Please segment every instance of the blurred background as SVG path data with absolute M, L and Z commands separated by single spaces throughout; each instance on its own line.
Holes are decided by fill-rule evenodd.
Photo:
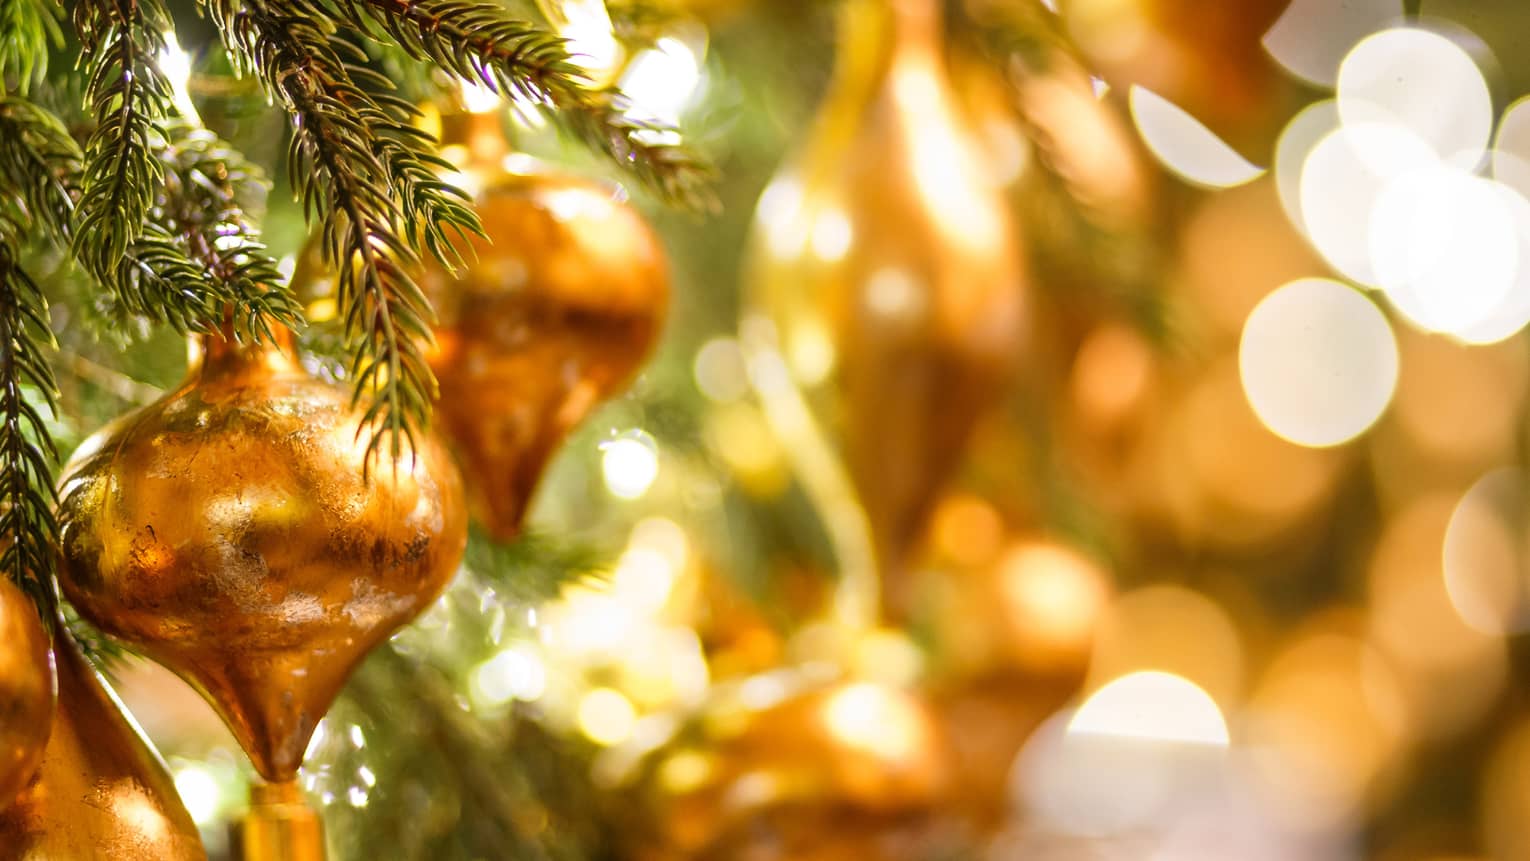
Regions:
M 459 579 L 431 612 L 371 658 L 316 733 L 302 780 L 324 818 L 335 859 L 978 859 L 1044 861 L 1519 861 L 1530 858 L 1530 664 L 1525 407 L 1530 361 L 1530 5 L 1517 0 L 551 0 L 523 10 L 560 28 L 598 78 L 620 84 L 636 117 L 669 121 L 718 167 L 715 212 L 673 212 L 629 189 L 667 248 L 674 287 L 663 344 L 632 386 L 571 436 L 541 482 L 524 536 L 508 544 L 475 534 Z M 263 228 L 292 267 L 315 324 L 304 334 L 316 367 L 338 374 L 321 285 L 298 266 L 307 229 L 283 182 L 286 121 L 228 69 L 210 25 L 186 2 L 175 8 L 188 91 L 205 122 L 276 177 Z M 163 752 L 214 856 L 223 857 L 251 775 L 235 744 L 201 699 L 162 669 L 132 661 L 117 671 L 117 690 Z M 467 188 L 536 156 L 547 169 L 600 178 L 604 169 L 513 105 L 458 92 L 392 56 L 374 59 L 437 126 Z M 180 379 L 184 350 L 172 336 L 147 330 L 100 334 L 62 319 L 63 439 L 75 439 Z M 469 108 L 494 120 L 473 126 L 518 154 L 487 164 L 453 130 Z

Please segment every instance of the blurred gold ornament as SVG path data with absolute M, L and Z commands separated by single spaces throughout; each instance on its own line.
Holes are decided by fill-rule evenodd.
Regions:
M 631 380 L 660 335 L 669 297 L 668 263 L 658 237 L 617 187 L 567 176 L 508 172 L 503 165 L 508 146 L 497 114 L 457 112 L 440 116 L 443 151 L 463 168 L 455 180 L 470 190 L 486 236 L 466 239 L 465 263 L 454 273 L 431 259 L 415 276 L 439 317 L 427 358 L 441 388 L 434 409 L 438 428 L 452 445 L 461 465 L 471 512 L 495 537 L 508 541 L 518 533 L 533 492 L 547 464 L 572 429 Z M 313 320 L 333 315 L 333 279 L 327 274 L 315 239 L 303 253 L 292 282 Z
M 908 588 L 900 574 L 922 534 L 935 498 L 956 465 L 976 421 L 1012 380 L 1027 327 L 1025 277 L 1015 229 L 977 140 L 961 119 L 947 81 L 938 4 L 928 0 L 850 0 L 843 6 L 843 42 L 837 80 L 803 155 L 760 198 L 751 301 L 741 332 L 766 409 L 830 528 L 845 581 L 871 594 L 858 600 L 874 604 L 879 571 L 884 607 L 898 617 L 908 609 Z
M 418 280 L 437 311 L 436 346 L 428 355 L 441 387 L 435 415 L 461 460 L 473 512 L 497 538 L 514 537 L 543 469 L 571 430 L 601 402 L 626 386 L 660 335 L 668 297 L 668 268 L 660 240 L 618 189 L 571 177 L 499 172 L 484 176 L 475 204 L 487 236 L 469 240 L 468 262 L 457 274 L 430 264 Z
M 215 335 L 199 338 L 186 382 L 159 401 L 108 426 L 82 445 L 64 472 L 61 507 L 63 591 L 84 617 L 190 681 L 213 703 L 264 778 L 277 784 L 294 778 L 313 730 L 354 667 L 371 649 L 429 605 L 452 577 L 465 545 L 465 518 L 460 480 L 443 446 L 427 436 L 396 462 L 373 463 L 369 481 L 362 475 L 368 437 L 346 391 L 305 372 L 284 332 L 278 345 L 240 345 Z
M 852 831 L 864 836 L 902 827 L 936 808 L 952 784 L 945 739 L 929 708 L 916 696 L 889 685 L 859 681 L 812 687 L 789 694 L 775 704 L 755 711 L 737 702 L 716 703 L 702 721 L 709 748 L 670 750 L 657 769 L 657 797 L 666 806 L 660 819 L 668 851 L 701 858 L 893 857 L 884 855 L 805 854 L 841 825 L 856 821 L 860 827 L 842 831 L 848 840 Z M 746 854 L 741 846 L 764 831 L 774 834 L 774 850 Z M 821 826 L 807 831 L 798 826 L 810 820 Z
M 944 578 L 931 595 L 932 630 L 938 641 L 939 673 L 930 698 L 951 743 L 953 769 L 963 777 L 952 790 L 951 807 L 985 828 L 1001 824 L 1007 812 L 1004 802 L 1012 762 L 1038 725 L 1078 692 L 1090 663 L 1095 638 L 1107 611 L 1110 597 L 1109 578 L 1097 563 L 1069 548 L 1049 541 L 1026 539 L 1013 542 L 979 567 Z
M 61 861 L 77 859 L 110 859 L 114 861 L 189 861 L 207 858 L 195 825 L 181 802 L 169 773 L 108 688 L 60 626 L 52 637 L 57 660 L 58 708 L 37 778 L 0 816 L 0 858 L 4 861 Z
M 7 578 L 0 576 L 0 811 L 4 809 L 31 780 L 42 762 L 53 718 L 56 694 L 54 663 L 48 636 L 32 600 Z

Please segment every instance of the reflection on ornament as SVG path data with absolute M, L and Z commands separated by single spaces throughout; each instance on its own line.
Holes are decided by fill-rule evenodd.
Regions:
M 751 308 L 743 322 L 743 342 L 769 415 L 833 533 L 845 582 L 868 582 L 856 567 L 869 564 L 884 573 L 884 604 L 896 615 L 905 614 L 910 597 L 901 575 L 940 489 L 954 468 L 975 422 L 1011 381 L 1026 328 L 1024 277 L 1013 225 L 972 133 L 963 125 L 946 82 L 937 4 L 924 0 L 854 0 L 844 6 L 844 41 L 838 79 L 801 160 L 773 183 L 760 200 Z M 850 500 L 857 495 L 867 523 L 861 524 Z M 874 552 L 864 547 L 868 524 Z M 790 374 L 778 380 L 776 366 Z
M 7 578 L 0 575 L 0 812 L 4 809 L 32 779 L 42 761 L 53 718 L 55 698 L 54 663 L 48 636 L 32 600 Z
M 185 383 L 163 399 L 108 426 L 82 446 L 64 472 L 61 508 L 63 590 L 84 617 L 192 682 L 213 703 L 264 778 L 276 784 L 293 779 L 310 736 L 351 671 L 367 652 L 429 605 L 454 573 L 465 543 L 465 516 L 459 477 L 443 447 L 429 437 L 395 463 L 374 464 L 369 481 L 362 478 L 366 439 L 347 392 L 306 374 L 285 335 L 277 346 L 237 345 L 218 336 L 204 336 Z
M 206 858 L 196 827 L 181 803 L 168 771 L 102 680 L 59 625 L 53 638 L 57 663 L 58 707 L 37 779 L 0 816 L 0 857 L 8 861 L 63 861 L 67 859 L 111 859 L 115 861 L 192 861 Z

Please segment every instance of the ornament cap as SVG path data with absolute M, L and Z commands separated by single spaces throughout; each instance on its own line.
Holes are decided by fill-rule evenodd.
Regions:
M 240 861 L 324 861 L 326 856 L 322 822 L 316 812 L 309 806 L 295 781 L 251 785 L 251 806 L 242 821 L 235 826 L 234 844 Z
M 211 373 L 217 374 L 264 371 L 263 376 L 300 372 L 301 366 L 293 333 L 285 327 L 272 326 L 270 338 L 260 341 L 249 339 L 241 340 L 234 336 L 231 325 L 226 324 L 219 332 L 195 334 L 188 343 L 188 364 L 189 376 Z

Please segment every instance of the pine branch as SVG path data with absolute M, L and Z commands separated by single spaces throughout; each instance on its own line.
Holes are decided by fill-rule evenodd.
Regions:
M 269 340 L 272 322 L 291 328 L 301 324 L 302 312 L 295 298 L 282 285 L 283 279 L 246 214 L 263 200 L 266 182 L 259 169 L 209 131 L 177 123 L 170 128 L 170 141 L 158 154 L 165 168 L 166 184 L 154 207 L 151 229 L 135 243 L 129 257 L 133 259 L 133 273 L 124 273 L 124 282 L 135 277 L 143 307 L 175 307 L 163 294 L 176 289 L 183 297 L 194 291 L 199 314 L 180 321 L 182 328 L 207 330 L 223 319 L 225 309 L 234 309 L 234 331 Z
M 593 573 L 610 567 L 613 555 L 596 548 L 533 532 L 525 533 L 509 543 L 499 543 L 474 526 L 464 559 L 464 565 L 491 585 L 503 600 L 530 605 L 543 603 L 557 596 L 567 584 L 596 579 Z
M 97 125 L 85 146 L 85 168 L 73 246 L 76 255 L 96 279 L 114 288 L 123 269 L 117 264 L 142 233 L 163 172 L 153 150 L 163 143 L 162 121 L 174 114 L 171 87 L 156 65 L 156 55 L 164 49 L 164 35 L 171 21 L 160 0 L 80 0 L 73 9 L 73 24 L 81 44 L 80 64 L 86 71 L 86 93 Z
M 0 98 L 0 185 L 18 210 L 13 216 L 20 232 L 33 225 L 40 227 L 56 242 L 67 246 L 71 233 L 75 202 L 78 196 L 77 180 L 80 168 L 80 155 L 77 145 L 63 125 L 54 115 L 19 97 Z
M 565 41 L 536 24 L 518 19 L 499 4 L 485 0 L 298 0 L 311 15 L 333 14 L 375 39 L 385 35 L 416 59 L 429 60 L 454 75 L 538 106 L 564 131 L 633 174 L 667 200 L 696 208 L 712 208 L 708 187 L 714 173 L 709 165 L 679 143 L 671 128 L 627 116 L 628 101 L 615 88 L 590 89 L 580 69 L 573 64 Z
M 236 332 L 269 337 L 271 323 L 292 326 L 301 322 L 301 310 L 282 284 L 273 259 L 269 257 L 242 213 L 253 190 L 264 181 L 240 155 L 208 133 L 174 123 L 165 141 L 150 154 L 165 182 L 154 190 L 138 234 L 111 265 L 107 285 L 119 308 L 184 331 L 212 331 L 221 323 L 226 307 L 240 309 Z M 81 154 L 58 118 L 25 100 L 14 97 L 0 100 L 0 179 L 17 193 L 21 224 L 36 224 L 57 245 L 81 252 L 79 259 L 94 274 L 85 242 L 95 243 L 99 237 L 79 238 L 76 206 L 81 197 Z
M 42 351 L 54 343 L 48 322 L 46 302 L 36 283 L 20 268 L 16 236 L 23 225 L 12 222 L 4 225 L 4 237 L 0 244 L 0 544 L 0 575 L 25 588 L 41 606 L 51 606 L 50 585 L 58 530 L 52 513 L 56 500 L 50 471 L 58 456 L 38 408 L 27 399 L 26 387 L 36 391 L 50 410 L 55 410 L 56 384 Z
M 427 300 L 408 273 L 418 262 L 418 251 L 425 249 L 451 264 L 449 232 L 481 231 L 464 194 L 437 178 L 446 163 L 424 150 L 434 142 L 409 124 L 413 106 L 385 95 L 375 97 L 357 85 L 358 79 L 382 88 L 388 82 L 345 59 L 360 60 L 359 52 L 337 37 L 332 24 L 300 2 L 208 0 L 209 10 L 244 72 L 254 72 L 291 114 L 294 128 L 288 162 L 292 185 L 310 221 L 318 221 L 321 247 L 327 263 L 339 273 L 336 297 L 353 356 L 354 401 L 368 400 L 362 428 L 371 431 L 366 462 L 385 451 L 395 459 L 414 443 L 414 434 L 426 424 L 437 386 L 422 353 L 434 318 Z
M 59 7 L 49 0 L 6 0 L 0 3 L 0 82 L 10 79 L 14 79 L 20 92 L 26 93 L 31 85 L 45 79 L 50 46 L 62 44 L 62 34 L 58 19 Z

